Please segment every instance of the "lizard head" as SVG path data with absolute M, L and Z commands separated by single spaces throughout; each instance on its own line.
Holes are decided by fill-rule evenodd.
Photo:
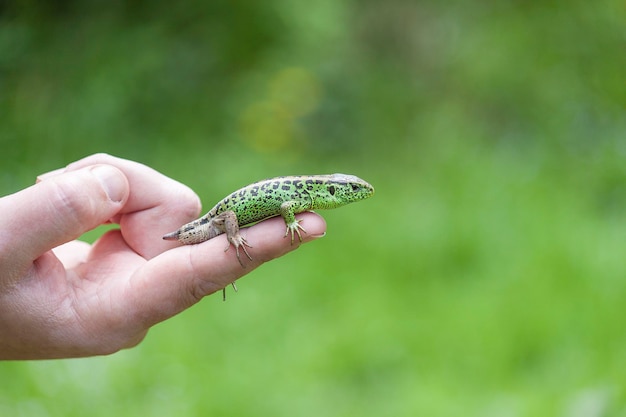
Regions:
M 337 173 L 329 176 L 329 177 L 325 185 L 328 199 L 336 203 L 332 206 L 336 207 L 371 197 L 374 193 L 374 189 L 372 185 L 361 179 L 355 176 Z

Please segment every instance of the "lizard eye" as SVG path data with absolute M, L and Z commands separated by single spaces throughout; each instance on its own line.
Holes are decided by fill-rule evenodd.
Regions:
M 353 183 L 352 185 L 351 183 L 351 187 L 354 192 L 358 191 L 360 189 L 359 185 Z
M 332 195 L 336 194 L 335 193 L 335 189 L 334 185 L 330 185 L 328 189 L 329 193 Z

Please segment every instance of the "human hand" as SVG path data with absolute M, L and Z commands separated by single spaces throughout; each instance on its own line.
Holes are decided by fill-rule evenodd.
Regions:
M 64 169 L 43 175 L 36 185 L 0 199 L 0 216 L 3 220 L 0 230 L 0 359 L 34 359 L 76 357 L 108 354 L 139 344 L 150 327 L 186 309 L 207 295 L 218 291 L 265 262 L 283 255 L 300 245 L 283 238 L 285 226 L 282 218 L 273 218 L 246 229 L 247 240 L 253 244 L 252 260 L 242 269 L 232 249 L 224 252 L 227 242 L 223 235 L 197 245 L 181 246 L 177 243 L 162 240 L 162 235 L 199 216 L 201 208 L 198 197 L 189 188 L 141 164 L 99 153 L 71 164 Z M 306 243 L 325 232 L 325 221 L 313 212 L 299 215 L 309 232 L 302 239 Z M 109 221 L 119 224 L 119 229 L 108 231 L 92 245 L 75 240 L 85 232 Z

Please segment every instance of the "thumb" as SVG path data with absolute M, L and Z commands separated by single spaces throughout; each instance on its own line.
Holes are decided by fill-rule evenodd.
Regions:
M 13 260 L 18 262 L 23 261 L 31 262 L 52 248 L 74 239 L 112 218 L 123 206 L 129 196 L 129 186 L 127 178 L 119 169 L 109 165 L 96 165 L 82 169 L 47 177 L 37 184 L 0 200 L 0 217 L 7 220 L 0 238 L 9 240 L 16 256 Z M 8 242 L 0 242 L 0 248 Z

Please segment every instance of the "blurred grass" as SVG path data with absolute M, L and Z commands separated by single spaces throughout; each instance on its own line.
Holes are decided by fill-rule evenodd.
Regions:
M 616 1 L 574 2 L 372 2 L 324 1 L 304 6 L 282 0 L 253 4 L 221 2 L 164 3 L 85 2 L 77 0 L 50 4 L 36 1 L 2 3 L 0 26 L 0 188 L 5 195 L 30 185 L 37 174 L 99 151 L 143 162 L 193 187 L 208 208 L 231 190 L 266 176 L 344 171 L 362 176 L 377 188 L 373 200 L 326 213 L 328 236 L 250 274 L 224 304 L 216 296 L 155 327 L 139 347 L 107 357 L 75 360 L 0 363 L 0 415 L 244 415 L 615 416 L 626 415 L 626 334 L 624 326 L 626 223 L 624 32 L 624 5 Z

